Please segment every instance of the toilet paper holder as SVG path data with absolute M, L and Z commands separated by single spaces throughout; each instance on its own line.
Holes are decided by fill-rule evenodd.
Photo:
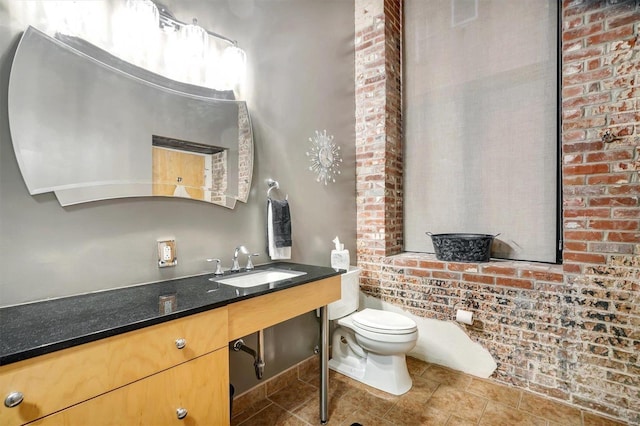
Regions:
M 456 312 L 455 320 L 458 322 L 469 325 L 472 325 L 474 320 L 473 319 L 473 312 L 460 309 L 459 308 Z

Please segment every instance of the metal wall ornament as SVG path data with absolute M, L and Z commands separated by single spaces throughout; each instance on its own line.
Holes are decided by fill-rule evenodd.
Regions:
M 326 186 L 329 182 L 336 183 L 335 177 L 341 173 L 339 167 L 342 162 L 340 155 L 340 146 L 333 142 L 334 136 L 328 135 L 326 129 L 322 132 L 315 130 L 315 136 L 308 138 L 312 145 L 311 150 L 306 153 L 310 160 L 311 164 L 309 170 L 317 174 L 316 182 L 323 182 Z

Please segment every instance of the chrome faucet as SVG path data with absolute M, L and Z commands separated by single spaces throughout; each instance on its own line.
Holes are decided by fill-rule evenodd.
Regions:
M 216 258 L 215 259 L 211 258 L 210 259 L 206 259 L 207 262 L 216 262 L 216 268 L 214 274 L 215 275 L 223 275 L 224 273 L 221 266 L 221 260 Z
M 230 270 L 233 272 L 236 272 L 240 270 L 238 259 L 238 256 L 240 252 L 244 254 L 249 254 L 249 252 L 245 246 L 239 246 L 235 248 L 234 255 L 232 259 L 232 266 Z
M 248 254 L 247 264 L 245 269 L 248 270 L 253 270 L 254 268 L 253 262 L 252 261 L 252 257 L 260 256 L 259 255 L 259 253 L 254 253 L 252 254 Z

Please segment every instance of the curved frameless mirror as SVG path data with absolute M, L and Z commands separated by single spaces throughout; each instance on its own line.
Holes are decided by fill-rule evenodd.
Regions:
M 62 35 L 53 38 L 30 26 L 23 34 L 15 55 L 10 76 L 8 102 L 10 130 L 19 167 L 30 195 L 54 191 L 62 206 L 104 199 L 146 196 L 173 196 L 205 201 L 230 208 L 238 201 L 247 202 L 253 170 L 253 137 L 246 102 L 234 100 L 233 91 L 218 91 L 171 80 L 128 63 L 81 39 Z

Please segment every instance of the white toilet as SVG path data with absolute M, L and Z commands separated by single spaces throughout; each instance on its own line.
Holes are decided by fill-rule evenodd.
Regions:
M 418 337 L 417 326 L 413 320 L 398 313 L 367 308 L 357 312 L 359 301 L 359 279 L 360 269 L 352 266 L 347 273 L 343 274 L 341 287 L 342 295 L 340 300 L 328 305 L 328 320 L 338 320 L 333 324 L 337 326 L 332 336 L 332 356 L 329 362 L 329 368 L 368 385 L 395 395 L 400 395 L 408 391 L 413 385 L 407 369 L 405 354 L 415 346 Z

